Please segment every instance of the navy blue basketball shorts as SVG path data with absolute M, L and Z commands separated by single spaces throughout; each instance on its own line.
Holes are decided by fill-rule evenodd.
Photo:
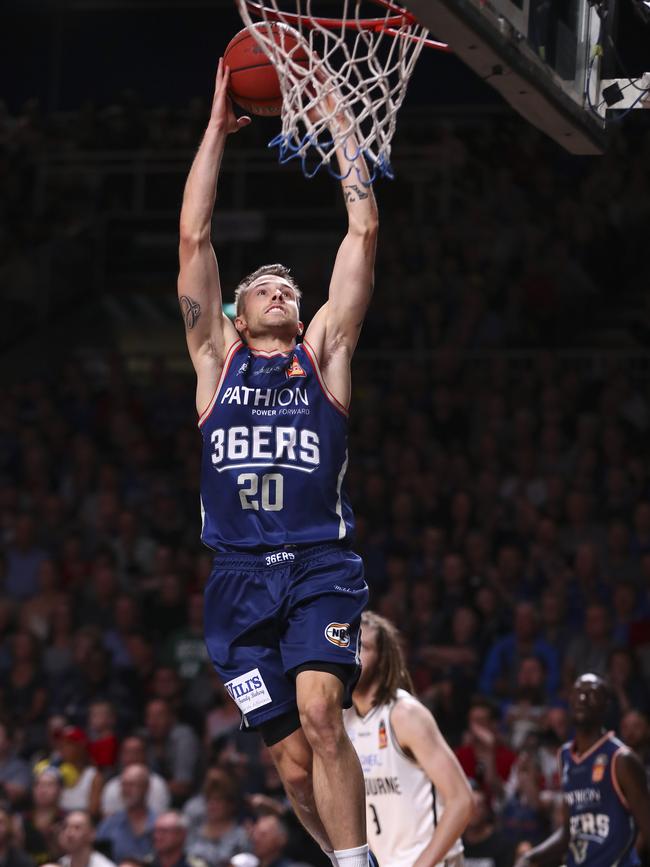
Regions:
M 359 674 L 360 617 L 368 602 L 368 588 L 364 578 L 362 561 L 358 555 L 336 544 L 328 544 L 308 548 L 284 547 L 260 554 L 234 553 L 216 553 L 213 569 L 205 589 L 205 638 L 210 657 L 227 690 L 242 714 L 242 728 L 255 729 L 282 715 L 297 711 L 295 673 L 297 668 L 331 664 L 338 670 L 348 673 L 345 706 L 350 706 L 351 693 Z

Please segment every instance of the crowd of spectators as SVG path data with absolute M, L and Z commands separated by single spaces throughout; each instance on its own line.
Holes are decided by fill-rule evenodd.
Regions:
M 544 352 L 513 361 L 497 354 L 489 362 L 464 357 L 463 350 L 566 343 L 587 312 L 605 302 L 612 284 L 623 302 L 643 284 L 649 263 L 641 239 L 650 206 L 650 137 L 621 137 L 599 162 L 568 158 L 515 119 L 442 125 L 431 140 L 431 169 L 426 177 L 404 181 L 408 201 L 392 187 L 380 190 L 383 225 L 376 295 L 363 337 L 363 348 L 402 351 L 389 361 L 359 356 L 355 366 L 348 489 L 357 515 L 357 548 L 365 559 L 373 606 L 400 625 L 418 693 L 429 704 L 476 790 L 476 810 L 465 839 L 469 856 L 508 867 L 515 848 L 538 842 L 558 820 L 557 746 L 571 736 L 566 693 L 575 675 L 588 669 L 607 675 L 613 690 L 610 724 L 641 755 L 650 776 L 650 413 L 646 371 L 596 358 L 562 361 Z M 200 439 L 195 427 L 193 380 L 154 358 L 146 374 L 118 356 L 87 356 L 49 365 L 39 380 L 15 381 L 0 397 L 0 860 L 13 867 L 60 863 L 65 867 L 139 867 L 283 867 L 290 862 L 324 863 L 286 813 L 279 780 L 257 737 L 238 733 L 239 715 L 210 667 L 203 642 L 202 590 L 211 568 L 210 552 L 200 547 L 198 496 Z M 29 255 L 32 247 L 93 219 L 108 200 L 91 184 L 58 198 L 55 211 L 33 211 L 34 160 L 45 151 L 192 148 L 200 136 L 206 108 L 197 100 L 180 119 L 168 111 L 146 112 L 129 96 L 120 104 L 100 113 L 89 104 L 72 118 L 48 118 L 32 103 L 16 118 L 0 107 L 0 181 L 5 186 L 0 215 L 0 246 L 11 253 L 0 270 L 0 285 L 14 297 L 12 334 L 39 299 L 23 290 L 39 284 Z M 73 256 L 66 264 L 75 271 L 84 264 Z

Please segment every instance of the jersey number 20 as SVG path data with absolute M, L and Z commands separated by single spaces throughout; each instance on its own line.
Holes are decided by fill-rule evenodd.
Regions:
M 239 494 L 242 510 L 260 510 L 274 512 L 283 509 L 283 476 L 278 473 L 270 473 L 260 476 L 254 473 L 241 473 L 237 479 L 237 483 L 240 487 Z

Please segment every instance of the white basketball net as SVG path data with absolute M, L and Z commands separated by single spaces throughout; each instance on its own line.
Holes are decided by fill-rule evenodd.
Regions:
M 396 16 L 394 3 L 385 9 L 360 0 L 342 0 L 327 7 L 337 6 L 336 14 L 341 20 L 333 30 L 316 13 L 317 0 L 265 0 L 265 5 L 249 0 L 236 0 L 241 17 L 258 44 L 277 69 L 283 99 L 281 132 L 268 145 L 278 147 L 280 163 L 299 158 L 305 176 L 312 177 L 324 164 L 335 177 L 341 177 L 335 153 L 340 146 L 351 163 L 361 151 L 367 159 L 372 179 L 378 176 L 393 177 L 390 158 L 397 113 L 404 99 L 408 81 L 429 33 L 407 13 Z M 295 51 L 283 51 L 277 22 L 299 40 L 309 59 L 296 62 Z M 333 93 L 335 108 L 323 111 L 323 97 Z M 375 23 L 373 30 L 362 25 L 370 18 L 369 9 Z M 347 140 L 354 134 L 359 148 L 351 148 Z

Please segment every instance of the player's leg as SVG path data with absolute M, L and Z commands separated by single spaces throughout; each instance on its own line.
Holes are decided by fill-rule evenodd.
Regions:
M 330 854 L 333 848 L 318 813 L 313 790 L 313 758 L 312 751 L 300 727 L 300 719 L 295 700 L 295 685 L 291 677 L 285 674 L 280 652 L 276 649 L 254 644 L 236 645 L 229 647 L 228 668 L 214 664 L 243 715 L 247 730 L 259 730 L 270 752 L 282 781 L 287 796 L 303 826 L 325 852 Z
M 330 672 L 301 669 L 296 677 L 297 699 L 302 729 L 313 754 L 312 784 L 316 809 L 335 852 L 363 847 L 366 841 L 364 780 L 359 760 L 344 728 L 341 711 L 344 695 L 344 686 L 340 678 Z
M 319 815 L 314 795 L 313 778 L 313 752 L 300 725 L 297 709 L 294 715 L 296 729 L 276 742 L 277 730 L 273 721 L 261 728 L 262 734 L 268 746 L 284 787 L 287 796 L 298 818 L 307 831 L 312 836 L 325 852 L 331 853 L 333 847 Z
M 313 754 L 312 781 L 316 809 L 341 867 L 367 867 L 368 861 L 365 827 L 365 788 L 359 760 L 345 731 L 342 716 L 342 706 L 350 706 L 351 696 L 359 671 L 358 649 L 361 614 L 367 603 L 368 592 L 360 557 L 345 549 L 335 549 L 298 563 L 292 573 L 292 585 L 288 600 L 290 607 L 285 631 L 281 638 L 280 646 L 286 670 L 296 676 L 296 698 L 302 729 Z

